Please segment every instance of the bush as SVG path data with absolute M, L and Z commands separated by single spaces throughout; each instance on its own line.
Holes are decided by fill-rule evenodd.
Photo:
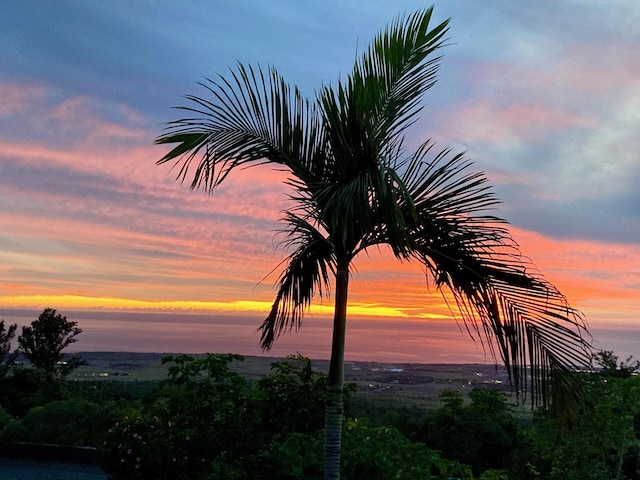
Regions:
M 4 407 L 0 405 L 0 433 L 13 419 L 13 418 L 10 414 Z
M 62 399 L 62 384 L 47 377 L 46 373 L 38 369 L 19 367 L 13 369 L 12 374 L 0 380 L 0 404 L 6 408 L 12 416 L 21 417 L 26 415 L 32 408 L 44 405 L 49 402 Z
M 112 479 L 172 479 L 202 478 L 203 468 L 209 460 L 202 456 L 195 445 L 190 445 L 192 439 L 168 420 L 134 414 L 131 416 L 126 416 L 109 429 L 100 453 L 99 462 Z M 206 448 L 206 444 L 199 447 Z
M 209 480 L 220 479 L 285 480 L 320 479 L 322 475 L 323 414 L 326 397 L 326 375 L 313 371 L 309 359 L 298 356 L 272 364 L 272 373 L 253 384 L 229 369 L 229 362 L 243 359 L 236 355 L 208 355 L 201 359 L 184 355 L 164 357 L 163 363 L 171 362 L 168 378 L 143 400 L 139 411 L 130 413 L 111 428 L 100 451 L 99 463 L 113 480 L 137 479 L 159 480 L 170 479 Z M 348 480 L 417 479 L 472 479 L 471 468 L 455 461 L 449 461 L 423 444 L 411 442 L 396 428 L 370 426 L 366 421 L 347 420 L 343 435 L 342 478 Z M 500 409 L 502 404 L 479 394 L 477 403 Z M 492 472 L 484 478 L 494 480 L 503 479 L 501 472 Z
M 324 403 L 326 396 L 326 375 L 312 370 L 310 360 L 299 356 L 271 364 L 272 372 L 252 385 L 243 377 L 229 369 L 229 363 L 244 358 L 237 355 L 217 355 L 209 354 L 202 359 L 184 355 L 164 357 L 163 363 L 171 363 L 167 379 L 161 382 L 155 390 L 144 399 L 140 411 L 118 422 L 109 432 L 100 453 L 100 465 L 115 480 L 134 478 L 160 480 L 165 479 L 238 478 L 267 479 L 280 478 L 279 464 L 272 456 L 281 441 L 294 434 L 314 434 L 323 428 Z
M 531 469 L 541 478 L 552 480 L 574 480 L 612 478 L 624 478 L 635 479 L 640 478 L 640 376 L 609 375 L 605 374 L 586 376 L 585 399 L 578 414 L 577 421 L 569 428 L 561 426 L 551 412 L 542 413 L 536 416 L 532 435 L 534 448 L 531 457 Z
M 311 360 L 299 354 L 294 356 L 289 356 L 283 361 L 278 361 L 271 364 L 271 373 L 264 376 L 257 382 L 251 400 L 255 409 L 258 410 L 264 428 L 278 435 L 285 435 L 291 432 L 306 433 L 312 433 L 324 427 L 325 406 L 327 395 L 327 375 L 312 369 Z M 355 391 L 355 384 L 346 384 L 344 392 L 344 401 L 345 415 L 349 414 L 351 394 Z
M 115 419 L 118 413 L 114 404 L 97 404 L 81 399 L 55 401 L 39 407 L 32 408 L 24 418 L 9 422 L 0 434 L 0 440 L 10 442 L 47 443 L 69 446 L 96 446 L 102 443 L 105 431 Z
M 385 427 L 370 427 L 366 423 L 348 421 L 343 432 L 342 472 L 340 477 L 344 480 L 381 480 L 394 479 L 413 480 L 458 478 L 463 479 L 473 479 L 470 468 L 457 462 L 448 460 L 421 444 L 411 442 L 396 429 Z M 313 435 L 291 434 L 281 444 L 275 445 L 271 455 L 274 470 L 277 474 L 276 478 L 284 480 L 310 480 L 322 478 L 322 431 Z
M 163 363 L 172 363 L 168 371 L 168 378 L 160 383 L 144 400 L 141 411 L 131 416 L 127 416 L 110 429 L 100 452 L 99 461 L 104 470 L 115 479 L 194 479 L 205 478 L 210 469 L 210 462 L 227 452 L 234 458 L 240 457 L 243 449 L 251 449 L 251 437 L 252 425 L 245 423 L 248 386 L 244 378 L 238 374 L 229 370 L 228 365 L 231 361 L 244 359 L 237 355 L 217 355 L 209 354 L 200 360 L 188 355 L 171 355 L 163 358 Z
M 516 421 L 512 414 L 512 408 L 505 394 L 498 390 L 482 388 L 474 388 L 469 395 L 471 403 L 466 405 L 461 395 L 454 391 L 446 390 L 441 394 L 442 408 L 427 413 L 414 438 L 424 443 L 427 447 L 441 451 L 447 457 L 472 466 L 475 475 L 490 469 L 517 470 L 518 456 L 522 441 Z

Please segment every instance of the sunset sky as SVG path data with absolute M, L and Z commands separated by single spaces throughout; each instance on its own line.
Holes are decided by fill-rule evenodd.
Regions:
M 165 123 L 180 114 L 171 108 L 184 103 L 181 94 L 205 94 L 197 82 L 229 71 L 237 62 L 274 66 L 310 99 L 321 86 L 345 77 L 374 34 L 399 15 L 425 6 L 425 2 L 392 0 L 299 2 L 293 1 L 34 1 L 7 0 L 0 7 L 0 309 L 53 307 L 63 311 L 124 309 L 264 314 L 272 304 L 279 263 L 286 255 L 278 246 L 278 220 L 287 203 L 282 174 L 263 167 L 236 172 L 211 196 L 175 182 L 175 171 L 154 164 L 168 149 L 152 145 Z M 508 220 L 523 252 L 584 313 L 590 326 L 640 332 L 640 53 L 640 5 L 636 0 L 603 2 L 582 0 L 524 2 L 467 0 L 436 3 L 434 24 L 451 16 L 450 43 L 444 50 L 438 84 L 428 92 L 421 120 L 407 132 L 407 142 L 414 146 L 429 138 L 466 154 L 487 175 L 502 203 L 493 213 Z M 399 264 L 385 251 L 357 258 L 351 289 L 350 313 L 356 318 L 450 319 L 450 315 L 418 264 Z M 331 313 L 331 300 L 324 298 L 321 314 Z

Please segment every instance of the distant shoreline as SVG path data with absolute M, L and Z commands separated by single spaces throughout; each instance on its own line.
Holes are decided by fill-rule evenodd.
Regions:
M 364 361 L 346 361 L 344 372 L 345 382 L 356 384 L 360 393 L 365 395 L 385 396 L 393 400 L 396 396 L 417 398 L 437 405 L 439 394 L 448 389 L 457 391 L 463 394 L 476 387 L 487 388 L 497 388 L 508 393 L 512 391 L 506 368 L 500 365 L 472 363 L 464 364 L 429 364 L 394 362 Z M 167 378 L 169 364 L 162 364 L 161 359 L 167 353 L 119 352 L 78 352 L 77 355 L 87 361 L 87 365 L 82 366 L 72 373 L 70 379 L 82 381 L 139 382 L 154 382 Z M 259 379 L 272 372 L 271 363 L 284 360 L 284 357 L 270 356 L 244 356 L 244 361 L 234 361 L 229 364 L 229 369 L 251 381 Z M 327 373 L 330 361 L 322 359 L 311 359 L 311 365 L 314 370 Z M 192 354 L 195 358 L 205 354 Z
M 158 360 L 167 355 L 187 355 L 195 357 L 207 355 L 208 353 L 217 354 L 237 354 L 233 351 L 223 352 L 208 352 L 194 353 L 172 352 L 146 352 L 124 351 L 78 351 L 76 352 L 66 352 L 65 356 L 78 356 L 82 358 L 93 358 L 97 356 L 131 357 L 138 358 L 157 358 Z M 485 363 L 479 362 L 457 363 L 433 363 L 411 362 L 397 362 L 374 360 L 353 360 L 345 359 L 345 365 L 356 364 L 366 364 L 386 366 L 418 366 L 440 368 L 473 367 L 473 366 L 503 369 L 505 366 L 498 362 Z M 262 361 L 276 362 L 285 360 L 288 356 L 264 355 L 248 355 L 240 354 L 246 359 L 256 359 Z M 319 358 L 311 358 L 312 364 L 328 364 L 330 360 Z

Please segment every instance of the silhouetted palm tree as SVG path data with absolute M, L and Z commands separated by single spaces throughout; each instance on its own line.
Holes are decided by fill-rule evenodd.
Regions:
M 339 478 L 340 447 L 343 406 L 343 365 L 350 268 L 356 255 L 374 246 L 388 245 L 399 260 L 416 259 L 432 274 L 435 285 L 453 299 L 470 333 L 484 340 L 494 354 L 497 349 L 517 389 L 530 392 L 534 398 L 546 403 L 549 392 L 572 394 L 571 371 L 589 363 L 590 352 L 581 315 L 568 306 L 563 295 L 536 272 L 526 258 L 521 257 L 502 220 L 481 212 L 497 203 L 482 173 L 472 172 L 462 155 L 438 149 L 428 140 L 412 154 L 406 152 L 403 145 L 404 131 L 417 119 L 423 93 L 435 83 L 440 58 L 433 55 L 445 42 L 448 20 L 429 30 L 432 7 L 396 21 L 376 37 L 344 82 L 322 88 L 313 102 L 304 99 L 297 88 L 291 88 L 273 68 L 267 70 L 239 65 L 229 76 L 203 82 L 209 97 L 188 96 L 187 117 L 170 123 L 156 142 L 160 144 L 178 144 L 157 163 L 176 162 L 181 182 L 190 179 L 192 189 L 214 190 L 234 168 L 268 163 L 287 170 L 295 207 L 282 215 L 289 253 L 288 265 L 279 279 L 275 303 L 260 328 L 262 347 L 267 350 L 281 333 L 301 326 L 305 311 L 315 296 L 328 295 L 333 285 L 335 304 L 325 432 L 325 478 Z

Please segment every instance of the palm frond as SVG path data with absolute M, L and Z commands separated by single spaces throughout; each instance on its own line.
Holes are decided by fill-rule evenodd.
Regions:
M 383 161 L 388 154 L 400 147 L 403 130 L 412 123 L 420 110 L 422 94 L 435 83 L 440 58 L 431 55 L 444 45 L 448 24 L 448 20 L 429 30 L 433 7 L 415 13 L 407 18 L 400 18 L 377 36 L 359 62 L 355 64 L 353 72 L 345 84 L 340 84 L 335 88 L 328 86 L 321 91 L 318 98 L 326 130 L 331 140 L 332 151 L 337 161 L 336 175 L 348 177 L 367 163 Z
M 275 339 L 286 330 L 297 329 L 301 326 L 304 315 L 313 298 L 317 294 L 321 296 L 328 292 L 330 284 L 330 275 L 335 273 L 335 263 L 333 247 L 320 231 L 304 219 L 290 212 L 285 212 L 284 222 L 288 225 L 286 242 L 289 247 L 295 248 L 288 258 L 288 265 L 278 282 L 278 291 L 270 312 L 259 328 L 261 335 L 261 346 L 266 350 L 270 349 Z
M 297 88 L 290 88 L 273 67 L 266 72 L 260 68 L 246 67 L 239 63 L 237 70 L 232 71 L 229 78 L 219 76 L 217 80 L 209 80 L 200 84 L 211 99 L 187 94 L 189 105 L 178 109 L 188 113 L 187 117 L 168 123 L 163 134 L 156 139 L 155 144 L 178 144 L 156 163 L 172 162 L 180 168 L 177 177 L 181 182 L 191 177 L 191 189 L 200 188 L 211 191 L 224 180 L 231 170 L 238 166 L 270 162 L 287 167 L 295 174 L 304 176 L 309 165 L 320 155 L 324 142 L 322 129 L 314 106 L 304 99 Z
M 355 252 L 360 248 L 363 238 L 384 227 L 390 245 L 398 257 L 408 257 L 410 248 L 404 216 L 398 207 L 401 182 L 396 178 L 395 163 L 402 150 L 402 133 L 420 109 L 420 97 L 435 81 L 439 60 L 431 55 L 443 45 L 448 20 L 429 30 L 432 12 L 430 8 L 398 20 L 374 39 L 370 47 L 356 64 L 346 82 L 323 88 L 318 96 L 318 106 L 326 133 L 329 174 L 324 176 L 324 184 L 318 186 L 314 196 L 318 208 L 322 209 L 331 231 L 336 233 L 336 245 L 343 245 L 345 250 Z M 380 225 L 380 218 L 384 218 L 384 226 Z
M 375 107 L 369 116 L 376 138 L 386 142 L 392 140 L 410 124 L 421 109 L 420 102 L 425 91 L 435 84 L 440 58 L 430 56 L 445 44 L 449 20 L 446 20 L 429 31 L 429 26 L 433 11 L 433 6 L 427 9 L 418 11 L 406 18 L 399 18 L 375 38 L 359 63 L 355 66 L 353 76 L 356 91 L 363 97 L 360 101 Z
M 433 145 L 425 144 L 410 161 L 403 175 L 405 186 L 411 197 L 418 221 L 412 227 L 415 257 L 425 264 L 435 279 L 436 286 L 452 293 L 469 333 L 483 342 L 495 357 L 494 344 L 518 392 L 525 394 L 530 391 L 532 400 L 546 405 L 549 399 L 549 385 L 565 391 L 554 392 L 568 398 L 574 394 L 575 382 L 570 381 L 568 372 L 582 369 L 590 364 L 591 353 L 583 317 L 578 311 L 570 307 L 562 294 L 539 274 L 531 262 L 520 254 L 518 246 L 504 226 L 505 220 L 479 213 L 497 203 L 482 173 L 469 171 L 471 164 L 461 155 L 452 156 L 447 150 L 434 154 L 433 160 L 427 161 Z
M 467 324 L 471 324 L 475 333 L 484 336 L 490 346 L 497 344 L 500 356 L 507 368 L 514 386 L 523 399 L 530 393 L 532 404 L 546 405 L 550 404 L 552 388 L 555 399 L 567 399 L 578 396 L 577 384 L 572 374 L 589 367 L 591 360 L 591 349 L 584 320 L 580 312 L 570 307 L 563 295 L 529 266 L 526 272 L 518 275 L 512 271 L 514 266 L 506 263 L 502 269 L 493 268 L 493 275 L 486 275 L 481 283 L 475 274 L 470 272 L 466 279 L 463 275 L 440 276 L 441 286 L 445 285 L 452 291 Z M 503 270 L 507 271 L 508 280 L 504 280 Z

